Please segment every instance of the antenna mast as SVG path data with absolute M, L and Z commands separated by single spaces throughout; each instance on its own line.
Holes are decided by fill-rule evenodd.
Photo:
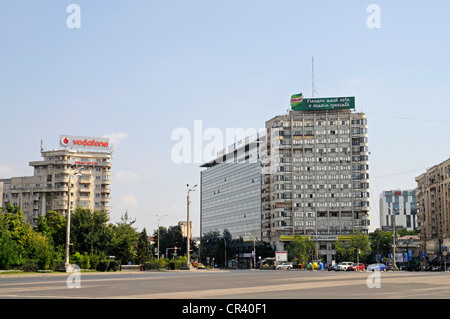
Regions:
M 39 144 L 41 144 L 40 149 L 41 149 L 41 153 L 45 151 L 45 147 L 43 139 L 41 139 L 41 143 Z
M 314 97 L 315 88 L 314 87 L 314 58 L 312 55 L 312 97 Z

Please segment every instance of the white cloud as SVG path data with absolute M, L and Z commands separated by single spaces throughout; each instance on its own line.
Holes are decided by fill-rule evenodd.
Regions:
M 107 134 L 102 137 L 107 138 L 109 138 L 111 144 L 116 144 L 120 142 L 123 139 L 127 138 L 129 135 L 128 133 L 124 132 L 119 132 L 117 133 Z
M 0 166 L 0 177 L 8 178 L 12 176 L 13 170 L 9 167 L 5 165 L 1 165 L 3 166 Z
M 123 195 L 121 198 L 122 202 L 126 205 L 134 206 L 138 206 L 138 202 L 136 198 L 134 196 L 130 195 Z
M 126 182 L 136 182 L 140 180 L 141 179 L 140 175 L 134 172 L 130 171 L 119 171 L 116 173 L 116 177 L 119 181 Z

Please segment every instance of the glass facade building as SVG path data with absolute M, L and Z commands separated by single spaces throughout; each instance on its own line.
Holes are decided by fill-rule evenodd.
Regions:
M 260 163 L 221 163 L 210 167 L 206 170 L 201 172 L 201 230 L 202 234 L 217 230 L 222 234 L 225 229 L 229 230 L 233 237 L 245 237 L 245 233 L 250 233 L 259 240 L 261 237 L 261 184 Z
M 221 235 L 226 228 L 234 238 L 247 237 L 250 233 L 256 240 L 261 240 L 261 174 L 260 151 L 260 141 L 264 139 L 264 135 L 258 135 L 247 139 L 229 148 L 227 153 L 223 152 L 215 159 L 202 165 L 205 170 L 201 171 L 201 234 L 205 234 L 211 231 L 219 231 Z
M 380 209 L 380 225 L 382 229 L 391 230 L 393 225 L 392 217 L 395 212 L 395 222 L 396 228 L 399 227 L 405 228 L 408 230 L 418 230 L 417 208 L 417 204 L 415 190 L 391 190 L 389 191 L 385 191 L 381 193 L 379 205 Z

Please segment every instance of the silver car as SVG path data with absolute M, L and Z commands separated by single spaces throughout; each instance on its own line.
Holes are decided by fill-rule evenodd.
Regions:
M 282 263 L 277 265 L 276 269 L 278 270 L 285 269 L 289 270 L 293 267 L 292 262 L 284 262 Z
M 339 264 L 338 265 L 336 269 L 336 270 L 341 271 L 347 271 L 349 266 L 353 265 L 355 263 L 351 262 L 343 262 Z

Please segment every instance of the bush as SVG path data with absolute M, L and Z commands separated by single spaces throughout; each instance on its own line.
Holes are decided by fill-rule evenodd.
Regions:
M 71 256 L 71 263 L 74 264 L 78 265 L 80 268 L 81 269 L 90 269 L 90 259 L 89 255 L 85 252 L 83 255 L 78 252 L 77 252 Z
M 169 263 L 169 267 L 170 265 L 169 269 L 173 270 L 177 270 L 182 269 L 184 265 L 183 261 L 179 260 L 170 260 Z
M 144 271 L 151 270 L 155 270 L 159 269 L 159 263 L 156 261 L 152 262 L 148 262 L 143 264 L 144 269 L 143 269 Z
M 110 261 L 108 260 L 100 260 L 97 265 L 97 266 L 96 270 L 101 271 L 107 271 L 109 269 L 109 265 Z
M 121 261 L 111 260 L 100 260 L 98 263 L 96 270 L 101 271 L 116 271 L 120 270 Z
M 36 272 L 39 270 L 39 266 L 38 264 L 39 260 L 35 259 L 28 259 L 22 264 L 21 269 L 25 272 Z
M 186 263 L 186 259 L 179 258 L 181 259 L 176 259 L 166 260 L 162 259 L 144 263 L 143 265 L 143 269 L 144 271 L 153 270 L 163 269 L 172 270 L 179 270 L 184 268 Z
M 109 267 L 108 271 L 119 271 L 121 266 L 121 261 L 111 260 L 109 263 Z
M 96 254 L 91 252 L 89 255 L 90 261 L 90 269 L 97 269 L 98 266 L 100 262 L 101 258 L 100 256 Z

